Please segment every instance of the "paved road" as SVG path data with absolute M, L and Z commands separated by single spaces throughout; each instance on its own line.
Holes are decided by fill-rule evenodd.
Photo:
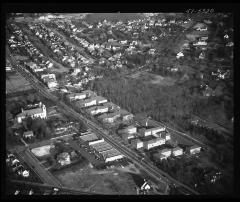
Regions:
M 62 186 L 60 183 L 49 171 L 45 170 L 45 167 L 42 165 L 40 163 L 36 157 L 32 154 L 28 148 L 27 148 L 23 150 L 16 150 L 16 154 L 18 155 L 19 159 L 21 159 L 28 164 L 29 167 L 36 172 L 36 173 L 44 183 L 48 184 L 52 186 L 56 186 L 60 187 Z
M 199 193 L 185 185 L 179 182 L 161 170 L 160 170 L 155 166 L 144 160 L 140 160 L 143 158 L 137 154 L 133 151 L 124 145 L 120 143 L 115 141 L 110 135 L 109 137 L 109 132 L 100 127 L 95 123 L 86 118 L 82 115 L 78 113 L 64 103 L 60 101 L 57 97 L 48 92 L 48 89 L 38 81 L 37 83 L 36 80 L 32 74 L 28 72 L 27 72 L 18 65 L 17 64 L 14 58 L 11 54 L 8 48 L 7 49 L 7 53 L 10 57 L 9 60 L 14 68 L 20 73 L 28 80 L 32 83 L 33 87 L 37 89 L 37 92 L 56 103 L 64 110 L 73 117 L 78 120 L 83 122 L 90 128 L 95 132 L 102 136 L 102 137 L 114 147 L 121 152 L 121 153 L 129 158 L 150 176 L 154 178 L 156 180 L 161 184 L 166 184 L 164 185 L 170 184 L 168 183 L 174 184 L 180 188 L 178 189 L 185 190 L 182 192 L 186 192 L 190 194 L 199 194 Z
M 52 191 L 53 188 L 57 188 L 59 189 L 59 193 L 63 193 L 61 194 L 68 193 L 74 195 L 102 195 L 102 193 L 97 193 L 82 191 L 66 187 L 62 187 L 52 186 L 47 184 L 43 184 L 31 182 L 26 181 L 14 180 L 9 180 L 15 184 L 24 185 L 25 188 L 25 186 L 29 186 L 29 188 L 37 187 L 42 188 L 44 188 L 46 190 Z

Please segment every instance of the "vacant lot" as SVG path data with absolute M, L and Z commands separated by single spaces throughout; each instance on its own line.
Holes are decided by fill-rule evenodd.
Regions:
M 81 189 L 87 191 L 105 194 L 117 194 L 126 195 L 137 194 L 134 188 L 135 184 L 131 176 L 128 174 L 121 172 L 113 172 L 113 170 L 103 170 L 106 172 L 95 172 L 95 169 L 90 167 L 89 165 L 85 165 L 84 168 L 81 164 L 77 164 L 72 166 L 61 171 L 55 172 L 54 175 L 59 178 L 63 185 L 66 186 L 77 189 Z
M 25 91 L 31 89 L 31 87 L 28 81 L 25 80 L 20 74 L 16 73 L 14 74 L 10 74 L 12 75 L 8 74 L 6 76 L 6 89 L 7 93 L 12 93 L 20 91 Z
M 176 80 L 172 78 L 168 77 L 163 77 L 159 75 L 153 74 L 146 72 L 137 72 L 137 73 L 130 76 L 131 78 L 140 79 L 144 82 L 154 84 L 165 86 L 170 86 L 174 85 L 174 84 Z

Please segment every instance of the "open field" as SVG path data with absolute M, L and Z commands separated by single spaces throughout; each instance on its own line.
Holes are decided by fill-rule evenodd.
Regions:
M 174 84 L 176 80 L 172 79 L 174 78 L 167 77 L 163 77 L 159 75 L 151 74 L 153 73 L 143 72 L 137 72 L 137 73 L 130 76 L 131 78 L 140 79 L 144 82 L 153 84 L 166 86 L 170 86 L 174 85 Z
M 126 195 L 137 194 L 134 188 L 135 184 L 133 180 L 130 175 L 122 172 L 113 172 L 113 170 L 103 170 L 106 172 L 98 172 L 93 168 L 88 165 L 84 166 L 80 164 L 77 164 L 61 171 L 55 172 L 54 174 L 62 183 L 65 186 L 78 189 L 81 188 L 81 189 L 110 195 L 115 194 L 119 194 Z
M 16 73 L 15 74 L 7 75 L 6 76 L 6 92 L 8 93 L 12 93 L 20 91 L 25 91 L 31 89 L 31 87 L 28 81 L 25 80 L 20 74 Z

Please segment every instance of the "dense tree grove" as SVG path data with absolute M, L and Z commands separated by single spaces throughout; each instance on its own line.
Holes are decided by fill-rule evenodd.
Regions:
M 209 99 L 201 98 L 197 93 L 196 95 L 187 88 L 181 85 L 167 86 L 154 85 L 145 83 L 141 80 L 136 79 L 132 80 L 126 78 L 122 76 L 112 76 L 114 77 L 107 78 L 103 80 L 96 80 L 90 85 L 91 89 L 95 91 L 100 95 L 104 96 L 113 102 L 117 104 L 135 114 L 144 112 L 150 115 L 156 120 L 171 120 L 178 119 L 182 121 L 183 117 L 189 117 L 193 114 L 197 112 L 203 113 L 205 110 L 209 112 L 210 107 L 211 108 L 213 100 Z M 222 107 L 222 105 L 215 102 L 214 110 L 217 111 L 217 109 Z

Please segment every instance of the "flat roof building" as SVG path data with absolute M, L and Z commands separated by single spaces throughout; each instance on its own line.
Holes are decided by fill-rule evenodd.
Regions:
M 105 103 L 107 103 L 107 99 L 103 97 L 99 96 L 97 96 L 95 97 L 97 104 L 97 105 Z
M 81 108 L 87 107 L 91 106 L 96 105 L 96 100 L 93 96 L 93 98 L 86 99 L 84 100 L 80 100 L 76 102 L 76 105 Z
M 165 144 L 165 139 L 161 138 L 156 138 L 146 141 L 144 141 L 144 148 L 148 150 L 155 147 Z
M 143 148 L 144 144 L 144 142 L 138 139 L 133 139 L 131 142 L 131 144 L 134 148 L 139 149 L 139 148 Z
M 86 98 L 86 94 L 84 93 L 69 93 L 71 94 L 67 94 L 66 96 L 70 101 L 77 100 L 85 99 Z
M 83 140 L 84 141 L 90 142 L 96 140 L 98 140 L 99 139 L 95 133 L 90 133 L 88 134 L 87 134 L 79 136 L 79 138 Z
M 114 113 L 105 114 L 101 114 L 103 115 L 99 116 L 99 119 L 103 121 L 104 122 L 112 123 L 118 118 L 121 116 L 119 112 L 112 112 Z
M 89 108 L 88 107 L 87 112 L 92 115 L 96 115 L 101 113 L 105 113 L 108 112 L 108 107 L 106 106 L 94 106 Z

